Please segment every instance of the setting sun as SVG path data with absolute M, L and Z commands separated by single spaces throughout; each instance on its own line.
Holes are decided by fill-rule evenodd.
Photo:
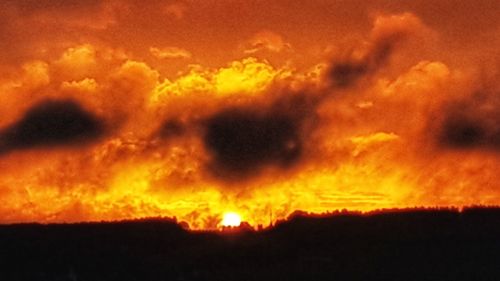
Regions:
M 240 226 L 241 222 L 241 218 L 239 214 L 232 212 L 227 212 L 229 213 L 225 213 L 222 221 L 221 224 L 224 227 L 236 227 Z

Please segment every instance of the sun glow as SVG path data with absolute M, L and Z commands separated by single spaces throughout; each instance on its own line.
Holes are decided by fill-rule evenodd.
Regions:
M 229 213 L 225 213 L 222 221 L 221 224 L 224 227 L 239 227 L 241 223 L 241 218 L 239 214 L 232 212 L 227 212 Z

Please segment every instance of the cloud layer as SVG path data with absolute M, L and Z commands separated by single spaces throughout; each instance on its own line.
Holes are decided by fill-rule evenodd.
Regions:
M 319 213 L 340 208 L 364 210 L 413 206 L 460 206 L 474 204 L 500 204 L 500 192 L 496 177 L 500 162 L 499 41 L 491 37 L 500 30 L 498 20 L 489 10 L 498 6 L 497 1 L 478 1 L 474 7 L 454 5 L 453 1 L 440 1 L 435 9 L 457 8 L 441 15 L 448 20 L 435 19 L 429 10 L 430 0 L 391 5 L 392 1 L 374 1 L 360 5 L 357 1 L 316 1 L 297 7 L 279 2 L 267 4 L 267 10 L 252 2 L 230 1 L 214 7 L 191 1 L 157 1 L 150 6 L 130 1 L 85 1 L 74 4 L 50 1 L 43 5 L 32 1 L 3 1 L 1 10 L 0 43 L 4 50 L 0 57 L 0 167 L 0 212 L 3 222 L 24 221 L 71 221 L 113 219 L 149 216 L 175 216 L 196 228 L 216 227 L 224 211 L 236 211 L 253 224 L 266 224 L 299 209 Z M 293 21 L 287 27 L 276 21 L 284 9 Z M 346 18 L 340 12 L 356 4 L 364 8 Z M 236 11 L 235 4 L 248 6 L 248 15 Z M 483 14 L 468 25 L 468 15 Z

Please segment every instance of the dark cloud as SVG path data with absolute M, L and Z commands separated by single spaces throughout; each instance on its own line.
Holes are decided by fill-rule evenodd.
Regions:
M 345 88 L 353 86 L 360 80 L 367 76 L 376 72 L 387 63 L 394 49 L 394 45 L 398 40 L 390 38 L 376 43 L 370 51 L 361 59 L 346 59 L 335 62 L 332 63 L 328 72 L 330 80 L 334 87 L 341 88 Z
M 82 108 L 79 104 L 71 100 L 46 100 L 37 104 L 27 111 L 23 117 L 14 124 L 0 132 L 0 139 L 2 146 L 1 151 L 6 152 L 13 150 L 24 149 L 43 146 L 54 146 L 72 144 L 76 144 L 87 141 L 96 139 L 104 133 L 104 127 L 102 121 Z
M 476 120 L 461 116 L 449 116 L 445 121 L 443 125 L 439 136 L 439 140 L 442 145 L 452 148 L 459 149 L 464 149 L 483 148 L 500 150 L 500 130 L 490 127 L 482 120 Z
M 296 162 L 301 154 L 302 146 L 302 141 L 299 136 L 299 126 L 294 119 L 284 114 L 268 112 L 257 112 L 243 108 L 230 108 L 217 113 L 210 117 L 206 122 L 206 133 L 203 140 L 206 147 L 213 156 L 212 166 L 217 174 L 225 176 L 230 175 L 243 176 L 257 171 L 264 166 L 273 164 L 286 167 Z
M 487 140 L 486 137 L 487 136 L 486 131 L 481 124 L 476 121 L 458 117 L 451 117 L 444 123 L 440 137 L 441 143 L 452 147 L 459 148 L 469 148 L 485 144 Z
M 500 113 L 499 108 L 495 105 L 500 104 L 491 97 L 481 101 L 478 97 L 473 97 L 468 100 L 459 102 L 452 103 L 444 110 L 444 117 L 440 127 L 438 135 L 439 143 L 443 146 L 455 149 L 487 149 L 500 150 Z
M 342 88 L 348 87 L 352 85 L 361 77 L 367 73 L 369 69 L 365 63 L 343 62 L 339 63 L 333 64 L 329 72 L 332 82 L 335 87 Z
M 354 86 L 361 80 L 374 74 L 387 64 L 397 47 L 412 37 L 418 38 L 417 34 L 430 36 L 431 33 L 420 20 L 411 14 L 407 13 L 396 16 L 386 17 L 379 17 L 375 23 L 371 33 L 370 37 L 365 50 L 364 43 L 358 46 L 344 57 L 341 57 L 331 63 L 327 76 L 333 86 L 339 88 L 344 88 Z

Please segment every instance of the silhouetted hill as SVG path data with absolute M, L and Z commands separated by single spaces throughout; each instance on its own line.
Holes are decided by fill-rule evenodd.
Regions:
M 54 225 L 25 224 L 0 226 L 0 280 L 91 280 L 257 280 L 479 280 L 500 280 L 500 208 L 471 208 L 459 212 L 455 210 L 388 210 L 365 215 L 343 212 L 321 216 L 296 213 L 289 220 L 278 223 L 275 227 L 260 232 L 244 231 L 226 233 L 212 232 L 188 232 L 171 220 L 155 219 L 110 223 L 59 224 Z

